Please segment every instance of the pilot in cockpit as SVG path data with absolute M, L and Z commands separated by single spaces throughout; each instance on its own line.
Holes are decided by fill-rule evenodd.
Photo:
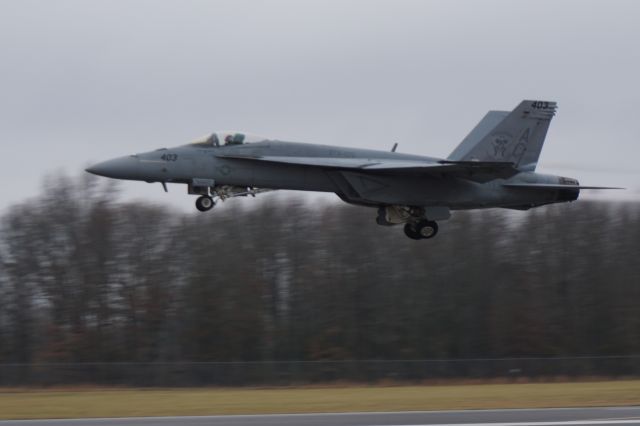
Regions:
M 244 134 L 238 133 L 234 133 L 236 134 L 230 134 L 226 135 L 224 139 L 225 141 L 225 145 L 238 145 L 243 143 L 244 139 Z

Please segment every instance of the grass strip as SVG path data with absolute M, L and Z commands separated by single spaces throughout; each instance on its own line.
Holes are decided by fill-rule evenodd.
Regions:
M 116 389 L 52 389 L 0 390 L 0 419 L 15 419 L 158 416 L 290 413 L 348 412 L 470 409 L 569 407 L 640 405 L 640 380 L 564 383 L 497 384 L 410 386 L 348 386 L 340 387 L 262 388 Z

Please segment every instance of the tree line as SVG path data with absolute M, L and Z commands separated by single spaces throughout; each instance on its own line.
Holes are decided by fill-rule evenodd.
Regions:
M 277 193 L 260 195 L 261 200 L 231 200 L 209 212 L 180 212 L 158 204 L 119 201 L 117 188 L 108 179 L 59 175 L 48 178 L 40 196 L 9 207 L 0 218 L 0 363 L 98 362 L 390 360 L 640 354 L 640 207 L 639 203 L 582 201 L 517 212 L 496 209 L 455 213 L 433 240 L 413 241 L 406 238 L 400 228 L 375 225 L 375 210 Z

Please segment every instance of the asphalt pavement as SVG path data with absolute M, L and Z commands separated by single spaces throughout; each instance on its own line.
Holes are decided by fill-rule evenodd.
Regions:
M 234 426 L 391 426 L 445 425 L 488 426 L 522 426 L 526 425 L 543 426 L 565 425 L 569 426 L 590 425 L 640 425 L 640 406 L 628 407 L 503 410 L 470 410 L 448 411 L 405 412 L 359 413 L 299 414 L 172 417 L 154 417 L 91 419 L 68 419 L 0 421 L 0 426 L 57 426 L 61 425 L 78 426 L 202 426 L 206 425 L 217 426 L 227 425 Z

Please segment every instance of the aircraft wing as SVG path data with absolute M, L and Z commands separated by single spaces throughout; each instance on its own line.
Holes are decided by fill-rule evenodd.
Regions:
M 381 173 L 436 174 L 466 175 L 475 174 L 490 174 L 496 177 L 508 177 L 518 173 L 512 162 L 451 161 L 443 160 L 432 162 L 400 159 L 396 160 L 388 159 L 345 158 L 325 157 L 270 156 L 219 155 L 217 156 L 222 158 L 293 165 L 298 165 L 365 172 Z

